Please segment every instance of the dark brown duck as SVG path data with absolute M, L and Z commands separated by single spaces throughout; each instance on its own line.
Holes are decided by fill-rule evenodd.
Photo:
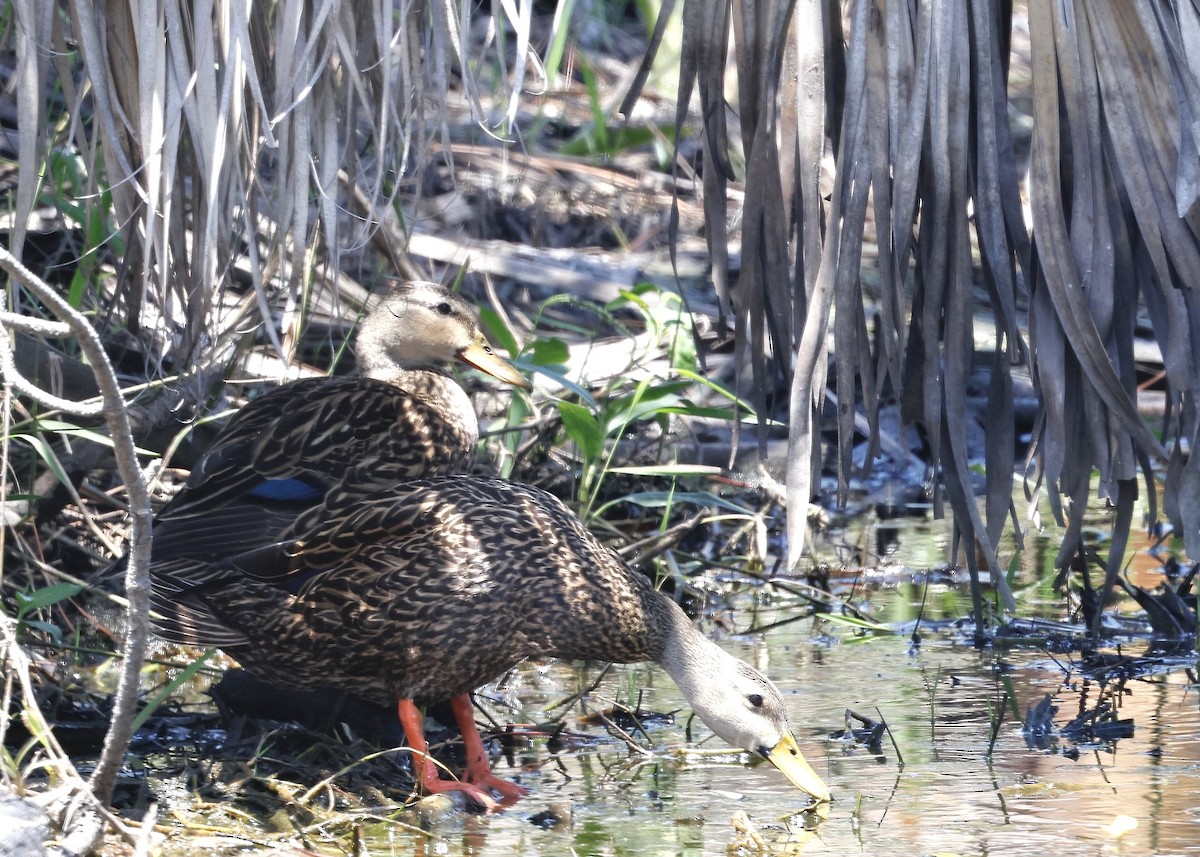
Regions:
M 478 439 L 478 424 L 470 399 L 447 369 L 454 362 L 467 364 L 510 384 L 527 387 L 528 383 L 512 366 L 494 354 L 480 330 L 473 306 L 434 282 L 410 282 L 399 287 L 378 302 L 363 320 L 354 343 L 360 374 L 352 377 L 313 378 L 287 383 L 251 401 L 228 422 L 194 468 L 184 488 L 156 515 L 154 563 L 210 561 L 273 542 L 301 511 L 315 505 L 353 470 L 359 485 L 371 483 L 381 490 L 405 480 L 461 472 L 469 468 Z
M 399 701 L 400 716 L 418 760 L 426 750 L 417 706 L 450 698 L 469 753 L 463 782 L 442 781 L 432 764 L 417 764 L 425 791 L 459 790 L 492 809 L 492 788 L 508 803 L 523 790 L 491 775 L 474 722 L 469 693 L 526 658 L 594 659 L 621 662 L 656 661 L 666 669 L 702 720 L 725 741 L 771 761 L 800 788 L 822 801 L 830 792 L 803 759 L 789 731 L 782 697 L 768 678 L 706 639 L 673 602 L 596 540 L 560 501 L 536 488 L 489 478 L 461 476 L 408 483 L 383 493 L 332 491 L 324 504 L 297 519 L 293 539 L 206 567 L 195 577 L 155 570 L 156 605 L 173 612 L 166 635 L 181 642 L 221 647 L 254 673 L 295 686 L 340 688 L 383 702 Z
M 295 451 L 264 467 L 255 452 L 270 426 L 286 425 L 291 413 L 311 406 L 287 401 L 282 390 L 271 420 L 253 414 L 232 420 L 179 498 L 168 507 L 156 528 L 151 574 L 157 627 L 164 638 L 221 648 L 263 677 L 293 686 L 338 688 L 387 703 L 396 702 L 426 792 L 458 790 L 490 809 L 517 799 L 524 789 L 492 775 L 474 721 L 469 693 L 527 658 L 592 659 L 625 662 L 655 660 L 667 670 L 703 721 L 728 743 L 770 760 L 800 788 L 822 801 L 830 797 L 827 787 L 803 759 L 790 733 L 782 698 L 771 681 L 703 636 L 676 605 L 598 541 L 561 502 L 538 489 L 497 479 L 459 475 L 413 480 L 407 464 L 392 466 L 367 439 L 330 451 L 339 435 L 338 418 L 301 420 L 318 433 L 307 438 L 284 432 Z M 427 758 L 419 705 L 450 699 L 467 748 L 468 762 L 462 781 L 443 780 Z M 205 532 L 211 554 L 198 562 L 195 532 Z M 440 400 L 467 396 L 442 390 Z M 356 462 L 355 448 L 369 451 Z

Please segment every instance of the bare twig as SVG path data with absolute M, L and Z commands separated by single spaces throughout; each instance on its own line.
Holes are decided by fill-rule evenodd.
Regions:
M 625 743 L 629 749 L 646 756 L 652 755 L 654 751 L 652 746 L 648 747 L 642 745 L 631 735 L 619 726 L 602 711 L 596 711 L 596 715 L 607 730 Z M 638 730 L 649 740 L 649 736 L 634 717 Z
M 45 407 L 80 417 L 93 417 L 101 415 L 104 407 L 103 402 L 84 404 L 56 396 L 40 388 L 22 376 L 16 369 L 12 345 L 7 332 L 8 327 L 36 330 L 34 326 L 27 324 L 28 320 L 14 313 L 0 311 L 0 370 L 9 385 L 20 394 L 34 400 Z M 63 336 L 62 330 L 56 325 L 45 329 L 54 331 L 51 335 Z
M 90 782 L 93 795 L 102 804 L 108 804 L 123 756 L 128 744 L 137 696 L 140 672 L 149 630 L 149 566 L 152 510 L 146 482 L 138 463 L 128 412 L 114 371 L 98 335 L 85 318 L 58 295 L 56 291 L 26 268 L 5 249 L 0 248 L 0 267 L 33 294 L 68 326 L 92 368 L 102 397 L 102 410 L 110 431 L 118 470 L 127 487 L 132 520 L 132 527 L 125 581 L 128 601 L 128 629 L 124 650 L 124 657 L 110 725 L 101 755 Z M 11 374 L 11 354 L 5 346 L 0 352 L 5 378 L 15 382 L 15 374 Z M 54 405 L 77 413 L 77 404 L 67 402 Z M 42 391 L 33 391 L 33 397 L 42 400 Z

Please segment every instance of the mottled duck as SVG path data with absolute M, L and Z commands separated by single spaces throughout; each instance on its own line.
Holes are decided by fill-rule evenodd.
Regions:
M 285 384 L 253 400 L 232 417 L 193 469 L 185 486 L 155 517 L 154 556 L 155 563 L 210 561 L 271 542 L 303 510 L 319 502 L 332 487 L 347 478 L 382 489 L 407 480 L 461 472 L 469 467 L 478 438 L 478 423 L 469 397 L 447 369 L 453 361 L 469 365 L 512 385 L 530 386 L 515 368 L 496 355 L 481 332 L 474 308 L 463 298 L 432 282 L 409 282 L 383 297 L 361 322 L 354 345 L 359 370 L 356 376 L 311 378 Z
M 220 647 L 262 678 L 294 686 L 340 688 L 390 705 L 399 699 L 399 716 L 413 751 L 414 769 L 425 792 L 460 791 L 489 809 L 515 801 L 525 790 L 492 774 L 474 720 L 469 693 L 527 658 L 592 659 L 619 662 L 655 661 L 664 667 L 709 729 L 731 744 L 770 761 L 801 789 L 822 801 L 830 792 L 801 755 L 788 728 L 783 700 L 774 683 L 700 634 L 679 607 L 600 543 L 559 500 L 536 488 L 492 478 L 459 476 L 414 481 L 380 492 L 348 480 L 326 494 L 322 504 L 298 515 L 283 541 L 205 565 L 153 566 L 154 604 L 164 636 L 191 644 Z M 468 753 L 462 781 L 443 780 L 428 756 L 418 706 L 450 699 Z

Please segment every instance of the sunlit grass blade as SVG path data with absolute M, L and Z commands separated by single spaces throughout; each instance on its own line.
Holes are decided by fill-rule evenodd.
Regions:
M 97 431 L 60 420 L 48 419 L 43 419 L 36 422 L 41 433 L 62 434 L 87 440 L 112 449 L 113 443 L 109 436 Z M 154 457 L 158 455 L 155 451 L 139 447 L 134 448 L 139 455 Z
M 725 472 L 721 467 L 709 465 L 678 463 L 671 464 L 630 466 L 620 466 L 608 468 L 607 472 L 629 475 L 657 477 L 706 476 L 720 476 Z
M 623 503 L 629 503 L 646 508 L 659 508 L 682 503 L 687 503 L 695 506 L 721 508 L 739 515 L 747 515 L 747 509 L 736 503 L 709 492 L 642 491 L 628 494 L 604 504 L 597 509 L 596 514 L 601 515 L 614 506 Z
M 757 421 L 758 413 L 751 403 L 740 397 L 723 385 L 697 372 L 684 368 L 679 368 L 675 371 L 680 377 L 688 379 L 707 387 L 729 400 L 740 412 L 744 412 L 745 416 L 739 415 L 739 419 L 744 422 Z M 785 424 L 766 417 L 765 425 L 781 426 Z
M 215 654 L 216 650 L 210 648 L 180 671 L 176 676 L 155 694 L 137 714 L 132 723 L 131 732 L 135 732 L 145 724 L 146 720 L 184 684 L 196 675 L 208 660 Z
M 562 387 L 576 396 L 590 408 L 594 409 L 598 407 L 596 402 L 590 391 L 560 372 L 552 368 L 544 366 L 524 358 L 518 358 L 513 361 L 513 365 L 527 374 L 541 374 L 562 386 Z

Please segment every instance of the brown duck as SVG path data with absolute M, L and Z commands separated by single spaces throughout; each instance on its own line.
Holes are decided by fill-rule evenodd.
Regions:
M 410 479 L 461 472 L 469 467 L 478 439 L 478 424 L 470 399 L 447 369 L 454 362 L 469 365 L 510 384 L 528 388 L 528 382 L 512 366 L 497 356 L 480 331 L 475 309 L 461 297 L 432 282 L 410 282 L 387 295 L 365 317 L 355 338 L 358 376 L 305 379 L 285 384 L 251 401 L 230 420 L 194 468 L 184 488 L 155 516 L 154 563 L 209 562 L 273 542 L 299 512 L 321 502 L 326 492 L 352 472 L 360 487 L 370 483 L 380 490 Z
M 559 500 L 536 488 L 492 478 L 458 476 L 411 482 L 386 492 L 358 491 L 347 485 L 330 492 L 322 505 L 298 517 L 289 539 L 182 576 L 156 570 L 154 579 L 157 609 L 173 611 L 167 636 L 185 643 L 219 646 L 256 674 L 297 687 L 338 687 L 381 702 L 399 701 L 399 712 L 425 792 L 460 791 L 492 809 L 492 789 L 508 804 L 524 790 L 492 775 L 473 718 L 469 693 L 527 658 L 593 659 L 620 662 L 656 661 L 669 673 L 700 718 L 723 740 L 772 762 L 798 787 L 822 801 L 830 792 L 801 755 L 789 731 L 783 699 L 768 678 L 701 635 L 678 606 L 601 544 Z M 442 780 L 426 755 L 419 705 L 450 699 L 468 751 L 463 781 Z

